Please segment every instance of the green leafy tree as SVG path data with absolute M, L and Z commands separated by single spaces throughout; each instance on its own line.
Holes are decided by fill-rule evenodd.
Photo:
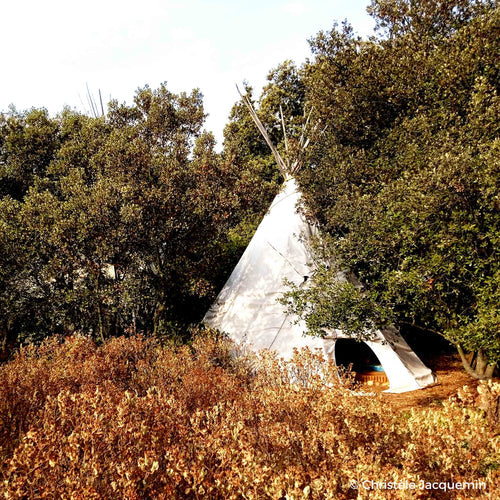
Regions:
M 58 136 L 58 121 L 51 120 L 46 109 L 34 109 L 21 113 L 12 108 L 9 114 L 0 113 L 0 196 L 9 195 L 16 199 L 21 199 L 25 195 L 35 176 L 43 176 L 53 158 L 58 146 L 57 140 Z
M 15 115 L 5 117 L 5 123 L 16 123 L 16 137 L 47 137 L 46 130 L 55 131 L 43 147 L 51 154 L 43 157 L 43 168 L 26 169 L 19 176 L 23 196 L 6 191 L 0 202 L 0 269 L 0 326 L 4 345 L 10 342 L 41 338 L 50 333 L 91 332 L 99 339 L 126 331 L 143 331 L 162 336 L 178 331 L 187 324 L 199 321 L 220 285 L 234 256 L 232 232 L 244 215 L 248 216 L 256 206 L 246 201 L 255 185 L 245 180 L 248 176 L 216 152 L 214 137 L 202 129 L 205 116 L 200 92 L 173 94 L 163 85 L 156 89 L 138 89 L 132 106 L 111 102 L 106 117 L 91 118 L 65 109 L 57 118 L 30 122 Z M 7 162 L 22 155 L 14 146 L 10 146 Z M 10 132 L 6 136 L 10 144 L 14 143 Z
M 341 327 L 361 335 L 390 321 L 440 333 L 457 347 L 467 371 L 478 378 L 491 376 L 500 356 L 500 341 L 498 315 L 499 184 L 498 139 L 499 88 L 498 35 L 499 8 L 491 1 L 414 2 L 405 0 L 375 0 L 369 9 L 377 20 L 379 35 L 366 41 L 356 36 L 348 25 L 318 35 L 311 43 L 316 59 L 304 69 L 307 99 L 328 128 L 322 140 L 311 153 L 308 166 L 300 176 L 306 202 L 330 236 L 326 260 L 332 263 L 329 270 L 321 265 L 326 259 L 323 251 L 319 272 L 307 291 L 292 290 L 287 298 L 291 308 L 306 318 L 314 334 L 328 327 Z M 338 269 L 350 269 L 364 285 L 354 287 L 351 282 L 335 283 Z M 360 321 L 352 328 L 354 315 Z M 337 298 L 326 302 L 328 294 Z

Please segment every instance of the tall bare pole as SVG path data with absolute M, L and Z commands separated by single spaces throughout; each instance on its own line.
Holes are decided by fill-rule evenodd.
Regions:
M 281 172 L 287 179 L 289 176 L 287 167 L 281 156 L 275 147 L 268 135 L 263 125 L 257 115 L 250 101 L 246 95 L 244 96 L 240 91 L 237 85 L 236 86 L 237 90 L 242 99 L 244 103 L 247 107 L 254 122 L 264 138 L 266 142 L 270 148 L 275 159 L 278 167 Z
M 103 102 L 102 99 L 101 91 L 99 88 L 99 96 L 101 108 L 101 112 L 103 114 L 100 116 L 104 116 L 105 113 L 104 112 Z

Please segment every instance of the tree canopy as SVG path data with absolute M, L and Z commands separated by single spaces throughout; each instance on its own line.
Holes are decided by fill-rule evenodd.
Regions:
M 98 338 L 129 331 L 143 331 L 161 335 L 177 331 L 182 326 L 199 321 L 241 249 L 237 228 L 239 222 L 261 206 L 257 199 L 248 202 L 250 191 L 259 191 L 256 179 L 215 152 L 213 135 L 202 130 L 205 116 L 200 92 L 173 94 L 163 85 L 157 89 L 143 88 L 137 91 L 132 106 L 111 102 L 106 117 L 93 118 L 68 110 L 51 119 L 45 110 L 12 111 L 0 117 L 0 326 L 3 342 L 41 338 L 51 333 L 90 332 Z
M 477 376 L 489 376 L 500 356 L 499 313 L 500 286 L 499 247 L 500 236 L 499 203 L 499 59 L 498 21 L 500 12 L 494 2 L 461 0 L 415 2 L 408 0 L 374 0 L 369 8 L 377 22 L 378 34 L 367 41 L 356 36 L 349 25 L 335 26 L 330 32 L 321 32 L 310 41 L 315 58 L 304 70 L 308 104 L 315 107 L 317 118 L 328 125 L 322 141 L 315 147 L 300 177 L 306 202 L 331 238 L 321 252 L 322 263 L 327 255 L 330 266 L 322 266 L 308 291 L 292 290 L 288 297 L 290 307 L 306 319 L 311 333 L 320 334 L 328 327 L 351 329 L 354 317 L 358 335 L 392 321 L 440 333 L 457 347 L 469 372 Z M 350 269 L 364 286 L 334 282 L 338 269 Z M 478 354 L 472 366 L 465 352 Z

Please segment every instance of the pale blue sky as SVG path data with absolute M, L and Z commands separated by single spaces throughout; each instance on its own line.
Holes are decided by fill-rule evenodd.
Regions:
M 335 21 L 349 20 L 359 34 L 366 35 L 372 33 L 374 22 L 365 11 L 370 0 L 256 0 L 252 1 L 152 0 L 88 0 L 76 3 L 69 0 L 17 0 L 1 6 L 0 42 L 2 47 L 2 75 L 0 79 L 0 110 L 5 111 L 12 102 L 20 111 L 32 107 L 45 107 L 52 113 L 57 113 L 66 105 L 81 110 L 87 109 L 86 83 L 95 94 L 100 88 L 106 103 L 110 97 L 130 103 L 136 89 L 147 83 L 154 88 L 165 80 L 169 89 L 176 92 L 200 88 L 204 95 L 205 111 L 210 114 L 205 127 L 213 131 L 219 141 L 231 107 L 238 97 L 234 85 L 246 79 L 258 92 L 264 84 L 267 73 L 285 59 L 292 59 L 300 65 L 310 54 L 307 40 L 321 30 L 329 30 Z

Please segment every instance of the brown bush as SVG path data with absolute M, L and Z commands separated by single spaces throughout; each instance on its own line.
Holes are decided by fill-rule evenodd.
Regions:
M 198 337 L 191 346 L 163 347 L 145 337 L 115 338 L 98 347 L 86 337 L 52 338 L 40 346 L 23 349 L 12 361 L 0 367 L 0 482 L 4 498 L 369 498 L 499 498 L 499 438 L 482 409 L 473 406 L 474 394 L 465 388 L 458 397 L 436 410 L 415 410 L 406 414 L 394 413 L 377 397 L 363 397 L 339 384 L 335 371 L 316 354 L 301 351 L 287 364 L 268 353 L 250 361 L 231 358 L 231 345 L 211 334 Z M 439 489 L 381 489 L 370 484 L 421 481 L 428 483 L 484 481 L 486 489 L 445 492 Z M 497 394 L 499 385 L 491 384 L 490 392 Z

